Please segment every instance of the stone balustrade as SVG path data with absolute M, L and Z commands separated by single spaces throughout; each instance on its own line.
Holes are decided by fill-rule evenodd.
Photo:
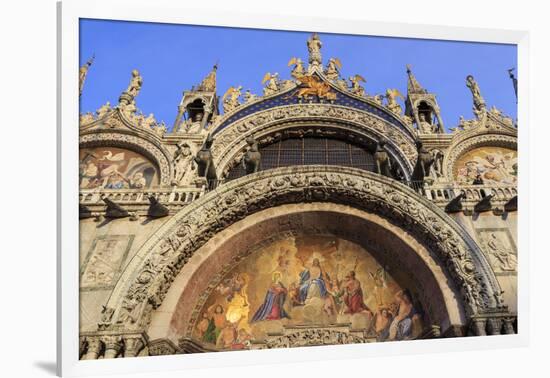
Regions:
M 119 204 L 149 204 L 148 197 L 153 196 L 160 202 L 167 205 L 177 203 L 181 204 L 189 203 L 197 199 L 205 193 L 204 189 L 200 188 L 170 188 L 168 189 L 90 189 L 80 189 L 80 204 L 85 205 L 94 205 L 102 202 L 102 198 L 107 198 Z
M 494 184 L 472 185 L 446 184 L 435 183 L 437 184 L 425 185 L 422 191 L 424 196 L 439 206 L 444 206 L 451 200 L 462 193 L 466 196 L 461 200 L 466 208 L 471 208 L 482 199 L 487 196 L 493 194 L 491 201 L 495 207 L 501 207 L 517 195 L 517 187 L 514 185 Z
M 106 206 L 102 198 L 106 198 L 125 208 L 127 210 L 139 213 L 146 212 L 150 204 L 149 197 L 154 197 L 160 203 L 172 211 L 176 211 L 201 197 L 205 192 L 205 187 L 196 188 L 191 186 L 187 188 L 169 188 L 143 189 L 81 189 L 79 195 L 79 203 L 89 209 L 94 215 L 98 215 L 104 211 Z

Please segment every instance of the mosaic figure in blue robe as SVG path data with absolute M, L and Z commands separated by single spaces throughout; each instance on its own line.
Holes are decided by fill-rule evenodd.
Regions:
M 300 273 L 300 277 L 298 298 L 299 302 L 303 304 L 306 299 L 316 297 L 325 299 L 328 295 L 327 284 L 325 281 L 325 274 L 322 269 L 319 261 L 316 257 L 312 263 L 312 267 L 304 270 Z

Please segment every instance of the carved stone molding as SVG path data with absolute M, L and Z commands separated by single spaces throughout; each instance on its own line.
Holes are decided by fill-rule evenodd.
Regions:
M 169 154 L 159 143 L 155 143 L 139 136 L 129 134 L 125 132 L 113 132 L 97 131 L 97 132 L 82 134 L 79 140 L 80 148 L 103 146 L 119 147 L 126 148 L 136 151 L 151 159 L 159 168 L 160 182 L 160 186 L 169 186 L 171 178 L 172 172 Z
M 491 146 L 510 148 L 510 149 L 517 150 L 517 136 L 510 133 L 495 133 L 494 132 L 476 133 L 473 135 L 465 135 L 453 141 L 446 154 L 443 163 L 443 175 L 450 182 L 454 181 L 453 172 L 456 161 L 464 154 L 478 147 Z
M 276 169 L 249 175 L 220 186 L 183 209 L 161 227 L 156 234 L 144 244 L 129 264 L 114 290 L 106 306 L 115 310 L 112 322 L 103 327 L 113 330 L 144 330 L 149 323 L 152 311 L 160 306 L 174 278 L 197 249 L 226 227 L 260 210 L 288 203 L 329 202 L 344 204 L 381 216 L 412 235 L 436 255 L 459 291 L 467 315 L 472 316 L 500 306 L 497 293 L 501 293 L 500 287 L 486 259 L 476 243 L 460 226 L 441 210 L 409 188 L 391 179 L 365 171 L 342 167 L 302 166 Z
M 276 133 L 289 127 L 294 127 L 302 125 L 314 128 L 331 126 L 344 129 L 349 133 L 365 136 L 376 141 L 384 138 L 390 151 L 395 157 L 406 173 L 410 173 L 415 162 L 417 154 L 413 138 L 398 128 L 384 120 L 370 113 L 347 107 L 328 104 L 299 104 L 276 107 L 247 116 L 226 127 L 216 134 L 212 150 L 215 161 L 215 165 L 222 173 L 244 150 L 246 146 L 246 137 L 253 135 L 257 140 L 268 135 Z
M 258 345 L 254 345 L 251 349 L 261 349 L 284 348 L 325 345 L 340 345 L 347 344 L 364 343 L 368 342 L 366 338 L 354 335 L 348 332 L 344 332 L 327 328 L 320 328 L 316 329 L 311 329 L 297 330 L 294 332 L 279 336 L 271 337 L 264 343 Z

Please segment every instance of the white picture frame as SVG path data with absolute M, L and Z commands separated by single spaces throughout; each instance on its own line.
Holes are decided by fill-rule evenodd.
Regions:
M 518 31 L 375 22 L 351 20 L 315 18 L 268 14 L 251 14 L 243 12 L 217 12 L 186 8 L 167 1 L 155 1 L 134 0 L 130 1 L 107 2 L 95 1 L 79 2 L 65 1 L 58 4 L 58 137 L 58 236 L 58 266 L 57 369 L 59 376 L 74 376 L 179 370 L 206 367 L 214 365 L 218 367 L 283 362 L 289 363 L 303 361 L 358 358 L 377 356 L 518 347 L 527 345 L 529 332 L 529 285 L 527 274 L 529 265 L 528 224 L 529 197 L 519 196 L 518 250 L 518 323 L 518 334 L 492 337 L 472 337 L 418 341 L 301 348 L 299 353 L 292 349 L 176 355 L 141 358 L 82 361 L 78 359 L 79 341 L 79 257 L 78 194 L 78 131 L 79 113 L 78 109 L 79 19 L 84 18 L 268 29 L 310 31 L 383 36 L 516 44 L 518 48 L 518 75 L 521 79 L 518 89 L 519 153 L 520 174 L 518 191 L 528 193 L 529 171 L 528 131 L 529 127 L 529 34 L 524 31 Z

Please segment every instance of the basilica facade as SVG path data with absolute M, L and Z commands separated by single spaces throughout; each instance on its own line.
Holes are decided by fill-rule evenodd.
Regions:
M 145 115 L 136 107 L 143 81 L 137 69 L 132 72 L 128 86 L 117 103 L 80 116 L 80 359 L 94 359 L 273 348 L 514 334 L 517 330 L 517 123 L 487 103 L 474 76 L 466 77 L 464 90 L 472 93 L 473 117 L 446 129 L 436 95 L 426 90 L 409 65 L 403 72 L 407 93 L 390 88 L 383 94 L 367 94 L 362 75 L 342 78 L 339 58 L 322 56 L 322 41 L 315 33 L 306 41 L 307 61 L 291 56 L 287 74 L 267 73 L 263 78 L 264 92 L 256 95 L 237 86 L 218 93 L 216 66 L 183 95 L 173 127 L 157 122 L 153 114 Z M 81 91 L 92 61 L 80 68 Z

